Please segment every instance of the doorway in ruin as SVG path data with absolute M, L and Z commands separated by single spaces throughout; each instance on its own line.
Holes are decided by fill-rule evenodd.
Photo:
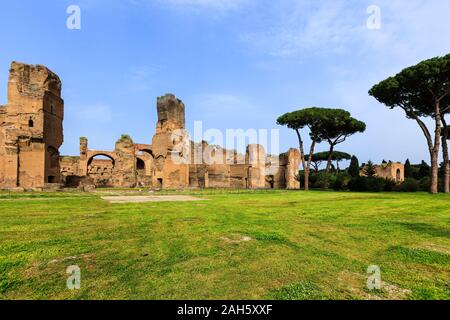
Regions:
M 143 160 L 139 158 L 137 158 L 136 161 L 136 170 L 139 172 L 144 172 L 145 174 L 145 170 L 146 168 L 144 160 Z
M 147 187 L 151 186 L 152 182 L 152 178 L 150 172 L 149 174 L 149 170 L 151 173 L 151 168 L 147 168 L 147 162 L 149 162 L 140 157 L 138 157 L 137 156 L 135 165 L 136 169 L 137 185 L 140 187 Z
M 158 178 L 157 180 L 157 184 L 156 188 L 159 189 L 163 189 L 163 180 L 162 178 Z
M 87 165 L 87 176 L 93 179 L 94 183 L 97 187 L 113 187 L 113 173 L 115 165 L 115 160 L 111 156 L 103 154 L 97 154 L 89 159 Z
M 399 169 L 397 169 L 396 174 L 396 181 L 399 182 L 401 181 L 401 170 Z
M 274 177 L 273 175 L 270 175 L 266 177 L 266 187 L 272 189 L 274 189 L 275 184 Z
M 47 148 L 47 152 L 49 156 L 50 164 L 50 168 L 58 169 L 59 171 L 59 153 L 58 149 L 52 146 L 48 146 Z
M 136 156 L 136 161 L 135 166 L 136 170 L 137 182 L 138 186 L 143 187 L 148 187 L 152 186 L 152 181 L 154 162 L 154 157 L 151 150 L 144 149 L 137 151 Z

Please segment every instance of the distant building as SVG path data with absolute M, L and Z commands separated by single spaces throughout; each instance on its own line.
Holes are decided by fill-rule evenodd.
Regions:
M 398 182 L 403 182 L 405 179 L 405 168 L 404 164 L 397 162 L 390 162 L 388 163 L 383 163 L 380 165 L 375 165 L 376 175 L 378 177 L 392 180 Z M 364 163 L 360 173 L 361 176 L 365 176 L 365 171 L 366 165 L 365 167 Z

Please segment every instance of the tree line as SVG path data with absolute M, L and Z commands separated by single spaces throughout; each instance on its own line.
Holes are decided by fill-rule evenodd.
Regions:
M 448 144 L 450 137 L 450 127 L 447 123 L 446 117 L 450 112 L 450 54 L 426 60 L 414 66 L 408 67 L 396 75 L 388 78 L 373 86 L 368 94 L 391 109 L 400 108 L 405 112 L 406 118 L 415 121 L 426 139 L 428 149 L 430 156 L 430 192 L 434 194 L 439 192 L 439 151 L 442 150 L 443 163 L 442 167 L 445 193 L 450 193 L 450 166 Z M 309 190 L 309 182 L 312 163 L 317 173 L 321 162 L 326 161 L 324 188 L 329 189 L 329 176 L 332 164 L 342 154 L 335 152 L 336 146 L 344 142 L 354 134 L 365 132 L 367 126 L 364 122 L 354 118 L 347 110 L 315 107 L 310 107 L 281 115 L 276 122 L 296 131 L 304 174 L 304 190 Z M 330 146 L 327 153 L 314 154 L 316 145 L 325 142 Z M 303 133 L 304 129 L 308 129 L 311 142 L 308 155 L 305 152 L 305 146 Z M 425 121 L 428 118 L 433 120 L 433 128 L 429 128 Z

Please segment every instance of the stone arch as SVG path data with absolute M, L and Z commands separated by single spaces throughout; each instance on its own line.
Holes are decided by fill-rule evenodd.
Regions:
M 91 152 L 87 160 L 86 165 L 86 175 L 93 179 L 95 185 L 102 187 L 108 187 L 112 186 L 112 182 L 114 170 L 116 163 L 116 158 L 112 153 L 108 152 Z M 98 157 L 108 158 L 106 159 L 97 159 L 99 161 L 93 165 L 94 161 Z
M 103 156 L 104 157 L 108 158 L 112 161 L 113 165 L 114 166 L 115 166 L 116 160 L 114 155 L 110 152 L 91 152 L 88 157 L 87 164 L 88 167 L 91 164 L 95 157 Z
M 154 161 L 154 156 L 152 150 L 151 150 L 147 148 L 138 148 L 136 151 L 135 156 L 136 160 L 136 170 L 140 170 L 144 172 L 146 176 L 151 176 L 153 171 Z M 142 167 L 143 164 L 143 169 Z
M 396 181 L 399 182 L 401 181 L 401 172 L 400 168 L 397 168 L 396 173 Z
M 154 157 L 154 155 L 152 150 L 151 149 L 143 148 L 138 148 L 136 153 L 137 155 L 142 154 L 147 154 L 151 156 L 153 159 Z
M 145 171 L 146 167 L 145 161 L 141 158 L 140 157 L 136 157 L 136 170 L 141 171 Z

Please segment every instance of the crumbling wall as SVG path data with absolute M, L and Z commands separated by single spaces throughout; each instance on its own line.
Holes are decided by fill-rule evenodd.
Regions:
M 64 102 L 61 98 L 61 82 L 58 76 L 42 65 L 30 65 L 14 62 L 11 65 L 8 83 L 8 104 L 3 110 L 1 125 L 1 140 L 0 154 L 4 160 L 0 166 L 2 178 L 0 188 L 13 188 L 17 187 L 30 188 L 43 187 L 48 183 L 60 183 L 59 150 L 63 140 L 63 130 L 62 126 Z
M 126 187 L 135 187 L 137 184 L 137 176 L 135 164 L 136 162 L 134 145 L 132 140 L 130 137 L 124 136 L 116 142 L 115 151 L 115 161 L 113 171 L 113 185 L 117 186 Z
M 111 175 L 111 187 L 129 187 L 142 186 L 167 189 L 204 188 L 232 188 L 243 189 L 286 188 L 299 188 L 299 184 L 296 178 L 300 161 L 298 150 L 293 149 L 281 156 L 267 156 L 263 146 L 257 144 L 248 146 L 245 154 L 240 154 L 234 150 L 228 150 L 216 145 L 210 145 L 206 142 L 196 143 L 190 140 L 185 128 L 185 107 L 182 101 L 178 99 L 173 95 L 169 94 L 163 97 L 159 97 L 157 101 L 158 121 L 151 145 L 145 144 L 134 144 L 130 137 L 124 136 L 117 142 L 114 151 L 107 151 L 89 150 L 87 138 L 80 138 L 80 158 L 72 163 L 66 157 L 60 162 L 67 172 L 77 172 L 80 179 L 84 176 L 89 177 L 96 186 L 104 186 L 108 184 L 101 178 L 107 178 Z M 98 154 L 111 158 L 113 162 L 93 160 Z
M 395 163 L 391 162 L 389 163 L 375 166 L 376 172 L 376 176 L 387 179 L 393 180 L 397 182 L 403 182 L 405 179 L 404 165 L 400 163 Z
M 252 144 L 247 147 L 247 158 L 249 166 L 248 182 L 249 182 L 248 188 L 253 189 L 264 189 L 266 186 L 266 178 L 265 174 L 266 166 L 266 154 L 263 145 Z
M 289 189 L 300 189 L 300 182 L 298 179 L 299 170 L 301 158 L 300 160 L 300 153 L 298 149 L 291 148 L 288 152 L 287 157 L 288 162 L 287 163 L 285 172 L 286 188 Z

